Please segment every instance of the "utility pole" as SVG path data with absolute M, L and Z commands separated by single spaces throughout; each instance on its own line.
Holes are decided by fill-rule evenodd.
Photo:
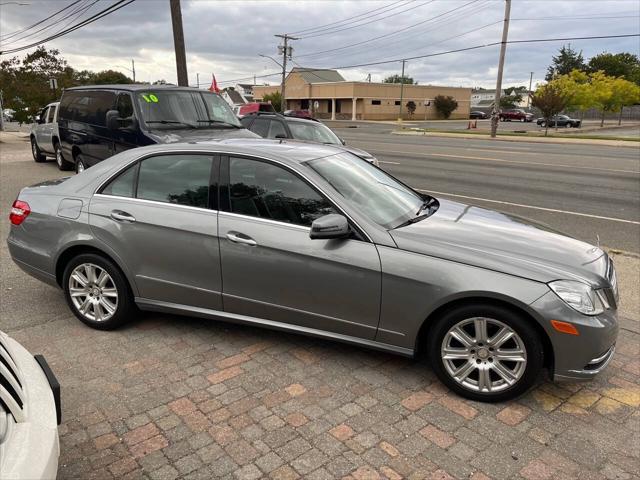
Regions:
M 491 120 L 491 139 L 496 137 L 499 120 L 500 99 L 504 64 L 508 34 L 509 22 L 510 18 L 511 0 L 505 0 L 505 13 L 502 36 L 498 69 L 496 85 L 496 91 Z
M 528 92 L 527 101 L 527 109 L 531 108 L 530 107 L 531 98 L 532 92 L 532 79 L 534 72 L 530 72 L 530 80 Z
M 284 112 L 286 108 L 285 91 L 285 78 L 286 74 L 287 58 L 292 59 L 292 52 L 293 48 L 287 44 L 289 40 L 297 40 L 299 39 L 285 34 L 283 35 L 275 35 L 275 36 L 283 39 L 283 45 L 278 46 L 279 53 L 283 55 L 282 72 L 281 95 L 281 113 L 285 113 Z
M 0 131 L 4 131 L 4 116 L 3 97 L 3 92 L 4 91 L 0 90 Z
M 186 62 L 186 58 L 184 38 L 182 20 L 180 0 L 170 0 L 170 4 L 173 32 L 174 44 L 176 60 L 178 86 L 188 86 L 188 79 Z
M 196 76 L 197 82 L 195 83 L 197 83 L 196 87 L 199 88 L 200 88 L 199 75 L 199 73 L 197 73 Z
M 135 84 L 136 80 L 136 76 L 135 67 L 134 59 L 131 60 L 132 70 L 133 81 Z
M 406 60 L 403 59 L 402 62 L 401 84 L 400 93 L 400 98 L 399 115 L 398 122 L 402 124 L 402 112 L 403 94 L 404 84 L 405 64 Z

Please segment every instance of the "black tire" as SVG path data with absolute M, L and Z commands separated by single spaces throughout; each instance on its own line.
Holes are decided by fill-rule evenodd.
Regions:
M 118 267 L 114 265 L 111 261 L 100 255 L 91 253 L 86 253 L 74 257 L 66 266 L 64 271 L 62 284 L 66 300 L 69 307 L 76 317 L 87 325 L 95 329 L 104 330 L 111 330 L 116 328 L 133 318 L 137 310 L 133 299 L 133 295 L 126 279 Z M 76 267 L 87 264 L 98 267 L 106 272 L 110 276 L 110 281 L 107 285 L 116 290 L 117 296 L 117 300 L 115 303 L 115 310 L 108 319 L 98 320 L 90 318 L 91 313 L 89 310 L 86 315 L 81 312 L 75 304 L 71 296 L 70 287 L 70 278 Z
M 46 160 L 46 156 L 41 152 L 34 137 L 31 137 L 31 143 L 32 155 L 34 159 L 35 162 L 40 163 L 45 162 Z
M 472 400 L 486 402 L 502 402 L 516 397 L 524 393 L 532 387 L 538 377 L 543 366 L 543 345 L 538 333 L 528 318 L 518 312 L 499 306 L 478 304 L 465 306 L 448 311 L 438 319 L 431 328 L 428 340 L 428 355 L 435 374 L 451 390 L 464 397 Z M 441 348 L 446 334 L 452 327 L 463 320 L 477 317 L 483 317 L 498 320 L 510 328 L 520 337 L 526 352 L 526 365 L 520 377 L 513 385 L 493 393 L 483 392 L 467 388 L 452 378 L 445 367 L 441 352 Z
M 56 142 L 54 145 L 55 156 L 56 160 L 59 170 L 63 171 L 67 171 L 73 169 L 73 164 L 70 162 L 64 159 L 59 142 Z
M 76 158 L 75 166 L 75 170 L 76 174 L 80 173 L 88 168 L 83 159 L 81 155 L 77 155 Z

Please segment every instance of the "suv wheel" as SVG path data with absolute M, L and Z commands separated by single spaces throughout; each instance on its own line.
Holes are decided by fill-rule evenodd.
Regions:
M 54 146 L 56 162 L 58 166 L 59 170 L 64 171 L 69 170 L 72 168 L 72 164 L 64 159 L 59 142 L 56 142 Z
M 46 156 L 43 154 L 41 152 L 34 137 L 31 137 L 31 148 L 33 157 L 35 162 L 41 163 L 46 161 Z
M 84 323 L 93 328 L 104 330 L 114 329 L 129 319 L 134 312 L 135 308 L 132 295 L 125 277 L 112 262 L 97 254 L 81 254 L 73 259 L 66 267 L 63 277 L 63 286 L 66 300 L 73 313 Z
M 429 355 L 434 371 L 441 381 L 458 394 L 473 400 L 489 402 L 498 402 L 513 398 L 525 392 L 533 385 L 539 374 L 543 364 L 543 349 L 541 341 L 536 331 L 525 317 L 505 308 L 488 305 L 470 305 L 450 311 L 436 322 L 429 338 Z
M 76 159 L 76 164 L 75 169 L 77 174 L 81 173 L 87 168 L 84 163 L 81 156 L 78 155 Z

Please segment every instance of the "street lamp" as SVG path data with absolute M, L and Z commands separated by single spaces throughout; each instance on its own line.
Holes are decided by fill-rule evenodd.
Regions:
M 267 55 L 261 54 L 258 55 L 261 57 L 267 58 L 271 60 L 275 63 L 281 68 L 283 68 L 283 65 L 272 57 Z

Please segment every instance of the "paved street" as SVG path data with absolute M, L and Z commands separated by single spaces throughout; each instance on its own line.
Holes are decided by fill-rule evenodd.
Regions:
M 638 303 L 638 256 L 616 255 L 624 304 L 622 328 L 616 354 L 608 369 L 591 384 L 552 384 L 542 377 L 534 390 L 516 401 L 494 405 L 465 401 L 446 391 L 423 359 L 410 360 L 337 343 L 199 319 L 157 314 L 140 314 L 117 332 L 100 332 L 84 326 L 69 311 L 60 292 L 25 275 L 10 261 L 4 240 L 0 244 L 0 327 L 35 353 L 44 353 L 61 382 L 63 409 L 59 479 L 147 478 L 152 479 L 297 479 L 525 479 L 628 479 L 640 477 L 640 338 Z M 357 129 L 341 129 L 337 132 L 353 145 L 364 148 L 381 158 L 383 167 L 415 187 L 480 206 L 498 208 L 539 220 L 593 242 L 598 234 L 604 246 L 639 253 L 640 215 L 638 149 L 571 146 L 394 136 Z M 0 238 L 5 239 L 9 228 L 6 212 L 22 186 L 65 175 L 52 163 L 34 164 L 26 141 L 14 138 L 0 145 Z
M 585 146 L 430 137 L 410 137 L 384 134 L 392 130 L 392 126 L 362 124 L 357 129 L 337 127 L 336 132 L 351 145 L 365 149 L 379 158 L 384 168 L 412 186 L 448 198 L 489 208 L 499 209 L 537 220 L 591 243 L 596 243 L 599 236 L 601 245 L 633 252 L 640 252 L 640 145 L 632 144 L 628 147 Z

